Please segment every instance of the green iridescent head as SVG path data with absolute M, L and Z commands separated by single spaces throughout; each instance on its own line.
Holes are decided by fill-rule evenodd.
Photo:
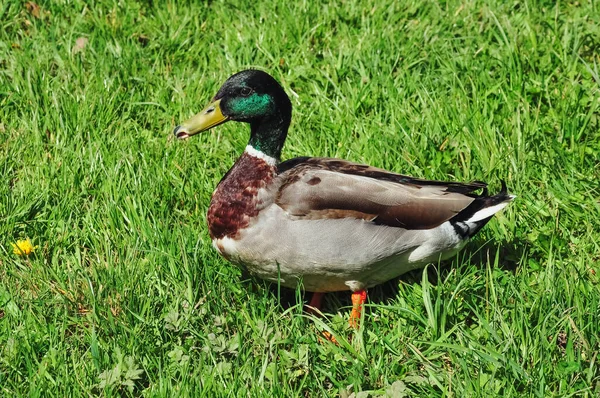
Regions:
M 286 93 L 276 80 L 267 73 L 257 70 L 245 70 L 230 77 L 223 85 L 208 106 L 198 114 L 174 129 L 174 134 L 179 138 L 185 138 L 230 120 L 249 123 L 251 127 L 251 135 L 249 144 L 259 151 L 278 159 L 284 142 L 291 119 L 291 103 Z

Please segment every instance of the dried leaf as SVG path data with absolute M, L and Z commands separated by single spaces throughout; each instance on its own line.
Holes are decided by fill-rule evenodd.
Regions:
M 40 17 L 40 6 L 37 4 L 31 1 L 25 3 L 25 6 L 28 12 L 34 17 L 39 19 Z
M 409 396 L 410 392 L 407 388 L 404 382 L 397 380 L 399 381 L 396 381 L 390 386 L 386 388 L 386 397 L 401 398 Z
M 72 49 L 72 53 L 75 54 L 79 53 L 80 52 L 84 49 L 89 41 L 89 39 L 85 37 L 80 37 L 76 39 L 75 44 Z
M 149 42 L 149 37 L 143 34 L 139 34 L 137 37 L 138 42 L 143 46 L 146 46 Z

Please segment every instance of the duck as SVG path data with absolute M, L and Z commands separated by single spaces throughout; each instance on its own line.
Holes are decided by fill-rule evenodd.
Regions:
M 308 307 L 320 311 L 323 294 L 331 292 L 351 291 L 352 306 L 349 321 L 351 326 L 358 327 L 368 288 L 381 284 L 412 270 L 447 259 L 454 255 L 491 220 L 494 214 L 506 207 L 516 197 L 508 193 L 504 181 L 499 193 L 489 196 L 486 183 L 477 181 L 467 183 L 435 181 L 417 178 L 346 160 L 320 157 L 300 157 L 281 161 L 281 154 L 292 119 L 292 104 L 285 91 L 275 78 L 262 70 L 248 69 L 235 74 L 227 79 L 207 106 L 194 116 L 174 128 L 173 133 L 178 139 L 186 139 L 229 121 L 248 123 L 250 128 L 250 138 L 244 151 L 218 184 L 212 196 L 206 218 L 212 244 L 222 257 L 259 278 L 293 288 L 299 286 L 313 295 Z

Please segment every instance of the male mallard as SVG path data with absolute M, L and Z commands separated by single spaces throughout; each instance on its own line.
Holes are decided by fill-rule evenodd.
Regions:
M 493 214 L 505 207 L 514 197 L 506 192 L 504 184 L 500 193 L 488 197 L 485 182 L 460 183 L 423 180 L 393 173 L 380 169 L 339 159 L 302 157 L 280 162 L 280 156 L 291 120 L 292 106 L 287 94 L 273 77 L 259 70 L 245 70 L 230 77 L 205 109 L 174 129 L 175 136 L 184 139 L 230 120 L 249 123 L 251 131 L 249 142 L 244 152 L 219 183 L 213 195 L 207 216 L 209 231 L 214 247 L 228 260 L 247 269 L 255 276 L 293 288 L 300 282 L 305 290 L 315 292 L 311 304 L 319 305 L 323 292 L 352 290 L 353 307 L 349 323 L 355 325 L 366 297 L 366 289 L 389 280 L 411 270 L 453 255 L 490 220 Z M 472 192 L 483 188 L 483 194 L 477 195 Z

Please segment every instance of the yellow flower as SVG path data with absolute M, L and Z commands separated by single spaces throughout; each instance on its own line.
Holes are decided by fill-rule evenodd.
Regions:
M 31 254 L 35 249 L 38 246 L 34 247 L 29 239 L 25 239 L 27 240 L 18 240 L 16 241 L 18 242 L 10 244 L 13 246 L 13 253 L 20 256 L 27 255 Z

